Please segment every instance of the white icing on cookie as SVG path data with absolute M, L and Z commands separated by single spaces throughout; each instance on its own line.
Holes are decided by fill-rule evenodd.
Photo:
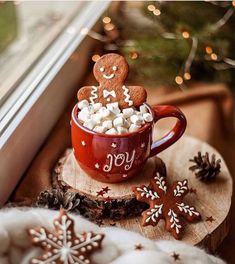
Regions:
M 109 91 L 105 89 L 103 91 L 103 97 L 105 98 L 109 96 L 111 96 L 115 98 L 116 98 L 116 94 L 114 90 Z
M 104 74 L 102 75 L 105 79 L 109 80 L 115 77 L 115 74 L 113 73 L 109 74 L 111 75 Z M 112 66 L 112 70 L 115 71 L 117 71 L 118 67 L 116 66 Z M 102 66 L 100 69 L 101 72 L 104 72 L 105 70 L 104 66 L 103 68 Z
M 124 91 L 125 99 L 123 100 L 127 103 L 128 103 L 129 106 L 132 106 L 133 105 L 133 101 L 131 99 L 130 101 L 129 89 L 124 85 L 123 84 L 122 88 Z
M 96 86 L 92 86 L 91 96 L 92 95 L 89 99 L 94 105 L 95 101 L 94 100 L 98 98 L 97 92 L 98 88 Z
M 109 75 L 103 74 L 103 77 L 108 80 L 114 78 L 115 74 L 113 73 Z
M 29 233 L 32 239 L 32 243 L 43 248 L 45 252 L 43 255 L 32 259 L 29 263 L 38 264 L 54 264 L 58 263 L 71 264 L 91 264 L 90 256 L 86 253 L 88 252 L 92 253 L 92 251 L 100 248 L 103 235 L 91 232 L 87 232 L 82 234 L 75 234 L 74 229 L 74 221 L 66 214 L 60 215 L 60 218 L 55 220 L 54 225 L 57 233 L 52 233 L 44 227 L 37 229 L 30 229 Z
M 169 209 L 168 216 L 170 217 L 170 221 L 171 225 L 170 228 L 174 229 L 177 235 L 178 234 L 180 233 L 180 230 L 182 227 L 179 223 L 178 215 L 171 209 Z

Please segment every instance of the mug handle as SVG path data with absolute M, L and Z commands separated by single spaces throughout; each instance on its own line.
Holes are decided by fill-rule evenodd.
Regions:
M 174 117 L 178 119 L 174 127 L 162 138 L 154 142 L 151 147 L 150 153 L 150 157 L 154 156 L 167 148 L 176 142 L 183 134 L 186 128 L 187 123 L 185 115 L 182 113 L 180 109 L 174 106 L 166 105 L 156 105 L 158 106 L 153 106 L 152 108 L 154 115 L 154 123 L 161 119 L 169 117 Z

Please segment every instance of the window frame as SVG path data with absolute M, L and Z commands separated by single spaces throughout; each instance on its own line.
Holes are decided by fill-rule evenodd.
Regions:
M 20 98 L 19 104 L 15 104 L 13 108 L 4 115 L 1 121 L 0 150 L 0 206 L 5 203 L 18 183 L 20 179 L 27 169 L 33 159 L 53 128 L 77 89 L 76 84 L 81 81 L 85 74 L 87 69 L 90 55 L 96 41 L 90 38 L 81 33 L 82 29 L 100 28 L 98 20 L 108 7 L 111 1 L 88 2 L 81 15 L 75 17 L 58 39 L 48 50 L 35 67 L 20 85 L 27 85 L 25 95 Z M 76 62 L 69 60 L 70 56 L 76 51 L 78 58 Z M 65 41 L 62 49 L 58 46 L 61 41 Z M 43 62 L 46 62 L 47 67 L 43 68 Z M 70 35 L 70 41 L 66 40 Z
M 45 91 L 49 84 L 53 79 L 74 51 L 82 41 L 85 36 L 82 31 L 83 28 L 91 29 L 101 15 L 107 8 L 111 1 L 92 1 L 85 4 L 80 15 L 76 16 L 49 48 L 30 72 L 12 93 L 1 107 L 0 114 L 0 149 L 6 142 L 11 135 L 30 109 L 35 103 L 43 92 Z

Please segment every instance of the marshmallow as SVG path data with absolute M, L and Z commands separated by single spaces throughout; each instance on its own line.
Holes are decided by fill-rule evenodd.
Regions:
M 129 132 L 133 132 L 139 129 L 140 128 L 142 127 L 140 125 L 132 124 L 131 124 L 129 128 Z
M 147 122 L 153 122 L 153 117 L 146 105 L 141 105 L 138 112 L 135 108 L 126 108 L 121 111 L 118 106 L 118 102 L 108 104 L 104 106 L 100 103 L 96 103 L 92 104 L 87 101 L 88 100 L 84 100 L 78 103 L 79 110 L 81 108 L 78 114 L 78 119 L 82 122 L 84 126 L 96 132 L 100 133 L 104 133 L 112 135 L 118 134 L 122 134 L 138 130 L 141 126 Z
M 116 102 L 112 103 L 106 105 L 107 109 L 109 109 L 113 114 L 118 115 L 121 111 L 118 106 L 118 103 Z
M 98 113 L 91 115 L 90 119 L 91 117 L 92 121 L 93 119 L 96 124 L 100 124 L 101 122 L 102 117 L 100 113 Z
M 102 125 L 106 130 L 108 130 L 112 128 L 112 120 L 105 120 Z
M 131 123 L 135 123 L 138 122 L 139 119 L 137 115 L 132 115 L 130 118 Z
M 129 131 L 127 128 L 119 126 L 119 127 L 116 128 L 118 133 L 118 134 L 122 134 L 130 132 Z
M 141 125 L 143 121 L 143 118 L 141 116 L 137 115 L 132 115 L 130 118 L 131 123 L 138 125 Z
M 109 116 L 110 116 L 111 112 L 110 114 L 110 110 L 104 107 L 101 107 L 99 111 L 98 111 L 101 115 L 104 119 L 105 118 Z
M 124 119 L 124 123 L 123 127 L 128 128 L 130 127 L 130 122 L 128 120 Z
M 97 112 L 102 106 L 102 104 L 100 103 L 94 103 L 93 106 L 94 111 Z
M 140 106 L 139 109 L 142 114 L 146 113 L 150 112 L 149 111 L 146 105 L 144 105 L 144 104 Z
M 88 119 L 90 118 L 90 114 L 87 107 L 83 108 L 78 114 L 78 119 L 84 122 Z
M 87 100 L 83 100 L 79 102 L 78 103 L 77 105 L 79 109 L 82 109 L 89 106 L 89 102 Z
M 113 108 L 114 106 L 114 108 L 117 107 L 118 107 L 118 102 L 113 102 L 115 103 L 106 104 L 106 107 L 109 109 Z
M 94 114 L 94 109 L 92 105 L 87 106 L 89 107 L 85 107 L 80 111 L 82 112 L 83 111 L 90 114 Z
M 105 108 L 107 107 L 103 106 L 96 112 L 101 113 L 107 109 Z
M 120 113 L 114 116 L 117 118 L 120 117 L 124 119 L 125 119 L 123 115 L 123 113 Z
M 114 128 L 112 128 L 105 132 L 105 134 L 107 134 L 113 135 L 117 134 L 117 130 Z
M 110 110 L 113 108 L 120 108 L 118 106 L 118 102 L 116 102 L 112 103 L 106 104 L 106 107 Z
M 82 108 L 80 112 L 83 113 L 90 114 L 89 107 L 90 106 L 86 107 L 83 108 L 83 110 Z
M 122 117 L 118 117 L 114 119 L 113 122 L 114 127 L 123 126 L 124 124 L 124 119 Z
M 103 133 L 107 130 L 102 126 L 95 126 L 93 130 L 94 131 L 99 133 Z
M 96 124 L 95 123 L 92 119 L 90 119 L 86 120 L 83 124 L 83 126 L 91 130 L 93 129 Z
M 141 112 L 138 112 L 137 115 L 139 119 L 139 125 L 142 124 L 144 124 L 144 120 L 143 115 Z
M 132 108 L 125 108 L 127 109 L 123 109 L 123 117 L 127 118 L 133 115 L 134 113 L 134 109 Z
M 144 113 L 143 115 L 144 121 L 148 122 L 152 122 L 153 120 L 153 116 L 149 113 Z
M 117 115 L 122 111 L 118 108 L 113 108 L 111 111 L 113 114 Z

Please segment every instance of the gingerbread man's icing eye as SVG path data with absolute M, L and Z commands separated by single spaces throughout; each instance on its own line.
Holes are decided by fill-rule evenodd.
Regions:
M 100 70 L 102 72 L 104 72 L 105 68 L 104 70 L 104 67 L 101 67 Z
M 113 66 L 112 68 L 115 72 L 117 70 L 117 66 Z

